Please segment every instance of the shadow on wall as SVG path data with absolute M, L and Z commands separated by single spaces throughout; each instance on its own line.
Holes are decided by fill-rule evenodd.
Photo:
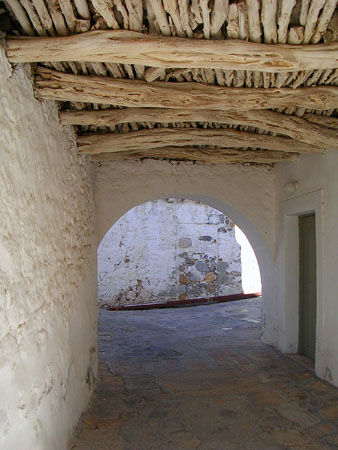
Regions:
M 113 306 L 163 302 L 190 298 L 213 297 L 243 293 L 261 291 L 260 273 L 255 255 L 246 237 L 234 223 L 220 211 L 200 202 L 172 198 L 151 201 L 132 208 L 116 222 L 106 234 L 98 249 L 98 270 L 99 304 Z

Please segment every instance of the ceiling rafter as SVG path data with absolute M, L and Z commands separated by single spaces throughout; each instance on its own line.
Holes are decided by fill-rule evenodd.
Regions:
M 13 63 L 42 62 L 48 61 L 53 62 L 71 61 L 78 62 L 91 62 L 136 64 L 161 68 L 198 68 L 236 70 L 250 70 L 275 73 L 319 69 L 333 69 L 338 68 L 338 42 L 313 45 L 268 44 L 235 40 L 200 40 L 175 37 L 156 36 L 124 30 L 99 30 L 62 37 L 11 37 L 6 39 L 6 51 L 9 61 Z
M 249 147 L 288 152 L 322 154 L 324 149 L 294 140 L 289 138 L 277 136 L 264 135 L 224 128 L 217 129 L 199 128 L 164 128 L 160 128 L 146 129 L 121 133 L 99 134 L 90 134 L 78 137 L 78 147 L 80 153 L 91 154 L 109 152 L 117 152 L 165 147 L 170 145 L 179 147 L 189 145 L 214 145 L 225 148 L 230 147 Z
M 95 154 L 90 157 L 94 161 L 111 161 L 124 159 L 133 160 L 148 158 L 154 158 L 169 159 L 204 162 L 204 163 L 221 164 L 226 163 L 237 164 L 250 163 L 254 162 L 260 164 L 271 164 L 279 162 L 293 162 L 299 159 L 298 153 L 290 153 L 266 150 L 248 150 L 225 148 L 197 148 L 188 146 L 184 147 L 168 147 L 145 149 L 142 151 L 133 150 L 128 152 L 119 152 Z
M 313 108 L 325 110 L 338 107 L 338 86 L 325 86 L 307 87 L 295 89 L 285 88 L 266 89 L 262 88 L 240 88 L 189 83 L 158 82 L 148 83 L 142 80 L 114 79 L 107 77 L 77 75 L 60 72 L 45 68 L 37 68 L 36 73 L 37 77 L 35 83 L 37 95 L 41 98 L 62 101 L 97 103 L 130 107 L 151 107 L 174 108 L 180 109 L 184 106 L 193 109 L 240 110 L 263 109 L 295 106 L 293 107 Z
M 90 111 L 86 110 L 80 111 L 75 110 L 61 111 L 60 118 L 61 122 L 66 125 L 77 125 L 114 126 L 125 123 L 149 122 L 154 123 L 199 122 L 205 122 L 232 125 L 241 125 L 254 127 L 262 130 L 285 135 L 298 141 L 304 142 L 313 145 L 322 146 L 325 139 L 325 147 L 336 149 L 338 145 L 337 132 L 325 125 L 325 121 L 318 125 L 310 122 L 318 117 L 330 120 L 330 124 L 335 123 L 338 129 L 338 119 L 330 118 L 322 116 L 309 117 L 309 121 L 303 118 L 295 116 L 290 116 L 275 111 L 267 110 L 229 111 L 205 110 L 177 109 L 159 108 L 114 108 L 116 109 L 94 110 Z
M 92 160 L 159 158 L 205 162 L 272 164 L 276 162 L 293 161 L 299 157 L 289 149 L 298 145 L 299 151 L 319 151 L 324 146 L 329 149 L 337 149 L 337 114 L 338 64 L 338 19 L 337 0 L 323 0 L 311 3 L 311 7 L 302 7 L 309 2 L 244 0 L 239 2 L 197 0 L 193 2 L 177 0 L 118 1 L 104 0 L 5 0 L 5 4 L 14 20 L 12 36 L 7 38 L 7 55 L 11 62 L 38 62 L 35 86 L 38 98 L 59 100 L 62 108 L 72 109 L 59 112 L 63 124 L 74 124 L 80 141 L 90 134 L 94 140 L 103 135 L 129 140 L 139 129 L 138 148 L 120 151 L 115 145 L 114 152 L 93 154 Z M 290 143 L 288 150 L 262 149 L 253 145 L 265 141 L 271 146 L 271 138 L 275 138 L 274 144 Z M 151 148 L 142 148 L 142 140 L 148 131 L 152 134 Z M 211 147 L 204 129 L 208 132 L 213 143 L 223 139 L 222 146 Z M 160 148 L 155 146 L 159 134 L 165 139 Z M 176 130 L 176 142 L 171 138 L 173 126 Z M 235 131 L 231 137 L 220 135 Z

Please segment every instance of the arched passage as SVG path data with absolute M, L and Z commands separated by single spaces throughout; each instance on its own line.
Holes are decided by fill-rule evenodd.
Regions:
M 148 161 L 141 164 L 122 162 L 118 164 L 106 164 L 97 168 L 96 179 L 97 234 L 99 243 L 112 225 L 124 214 L 130 209 L 147 201 L 166 198 L 183 198 L 205 203 L 222 212 L 240 227 L 247 237 L 255 252 L 261 272 L 263 299 L 263 341 L 277 346 L 277 321 L 275 303 L 276 299 L 274 270 L 275 224 L 276 204 L 273 196 L 274 188 L 274 177 L 266 167 L 238 167 L 218 166 L 210 168 L 206 166 L 194 165 L 173 165 L 169 163 L 159 163 L 155 161 Z
M 254 294 L 261 292 L 260 272 L 254 252 L 244 233 L 223 213 L 207 204 L 186 199 L 169 198 L 146 202 L 131 209 L 118 220 L 106 233 L 98 248 L 98 297 L 99 305 L 114 308 L 136 307 L 140 305 L 162 304 L 168 302 L 178 302 L 210 298 L 225 300 L 224 297 Z

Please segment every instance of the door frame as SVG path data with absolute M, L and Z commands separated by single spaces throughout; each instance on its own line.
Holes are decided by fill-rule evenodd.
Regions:
M 279 237 L 278 261 L 279 273 L 279 283 L 278 288 L 279 294 L 279 348 L 286 353 L 298 353 L 299 343 L 299 261 L 299 216 L 314 213 L 316 230 L 316 286 L 317 303 L 316 312 L 316 335 L 315 368 L 316 373 L 321 379 L 324 375 L 322 360 L 325 353 L 323 334 L 324 315 L 322 288 L 322 266 L 323 198 L 322 189 L 285 200 L 280 202 Z

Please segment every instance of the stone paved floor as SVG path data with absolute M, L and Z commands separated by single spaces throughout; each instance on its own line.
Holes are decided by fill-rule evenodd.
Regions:
M 89 409 L 83 416 L 74 449 L 80 450 L 168 450 L 191 449 L 210 450 L 241 449 L 338 449 L 338 389 L 316 378 L 313 373 L 296 362 L 260 342 L 260 299 L 244 301 L 176 309 L 118 312 L 100 311 L 99 330 L 101 366 L 101 378 Z

